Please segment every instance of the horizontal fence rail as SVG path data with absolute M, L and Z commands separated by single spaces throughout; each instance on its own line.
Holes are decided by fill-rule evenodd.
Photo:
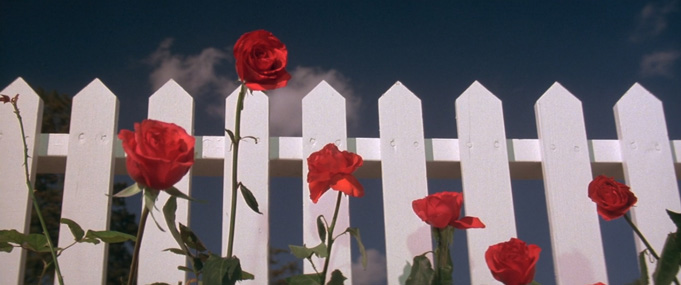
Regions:
M 661 248 L 668 233 L 676 230 L 658 213 L 661 208 L 681 212 L 681 203 L 677 181 L 681 174 L 681 140 L 669 140 L 661 102 L 637 83 L 614 106 L 618 138 L 609 140 L 588 140 L 586 134 L 581 102 L 558 83 L 550 87 L 535 103 L 538 139 L 510 139 L 506 138 L 501 101 L 478 82 L 474 82 L 456 101 L 458 139 L 424 138 L 420 99 L 398 81 L 378 100 L 380 138 L 348 138 L 343 96 L 323 81 L 302 100 L 303 133 L 302 137 L 270 137 L 268 97 L 260 91 L 245 100 L 242 131 L 259 139 L 257 144 L 247 140 L 241 145 L 239 178 L 253 190 L 264 215 L 253 215 L 245 205 L 239 205 L 235 253 L 257 278 L 252 284 L 266 284 L 269 240 L 269 177 L 300 177 L 304 183 L 307 172 L 306 157 L 329 142 L 362 155 L 366 164 L 355 173 L 360 178 L 382 179 L 384 205 L 403 205 L 428 194 L 427 178 L 461 179 L 467 215 L 479 217 L 488 227 L 483 231 L 468 231 L 469 266 L 473 285 L 495 283 L 485 263 L 484 252 L 488 246 L 517 236 L 511 179 L 539 179 L 544 181 L 556 280 L 560 284 L 589 284 L 608 281 L 596 207 L 587 197 L 585 188 L 595 175 L 602 174 L 626 180 L 640 199 L 631 214 L 655 248 Z M 65 173 L 62 216 L 75 217 L 84 228 L 108 229 L 111 206 L 110 197 L 114 175 L 126 174 L 124 153 L 117 137 L 118 99 L 98 78 L 73 97 L 70 134 L 41 134 L 42 102 L 24 80 L 19 78 L 0 92 L 9 95 L 20 94 L 19 106 L 24 120 L 29 148 L 29 168 L 33 182 L 37 173 Z M 31 210 L 23 179 L 23 151 L 18 125 L 11 109 L 0 106 L 0 210 L 0 229 L 16 229 L 27 233 Z M 388 284 L 403 284 L 405 265 L 415 256 L 431 249 L 430 227 L 413 217 L 410 206 L 384 208 Z M 185 263 L 184 257 L 161 251 L 175 246 L 171 235 L 159 231 L 151 222 L 145 230 L 145 238 L 154 241 L 143 246 L 139 276 L 139 283 L 166 282 L 173 284 L 186 278 L 175 266 Z M 229 138 L 224 136 L 196 136 L 196 163 L 190 172 L 175 187 L 190 195 L 192 176 L 224 176 L 224 192 L 230 192 L 231 150 Z M 194 133 L 194 99 L 175 81 L 171 80 L 149 97 L 149 118 L 172 122 Z M 105 281 L 106 245 L 77 245 L 63 254 L 60 260 L 65 279 L 84 284 L 99 284 Z M 315 222 L 317 216 L 333 206 L 332 195 L 326 195 L 316 204 L 310 203 L 305 185 L 302 190 L 304 244 L 318 244 Z M 0 274 L 5 284 L 22 284 L 25 253 L 16 249 L 11 253 L 0 253 Z M 349 239 L 339 239 L 334 248 L 332 268 L 340 269 L 352 281 L 350 245 Z M 232 129 L 235 99 L 237 91 L 227 98 L 225 127 Z M 187 225 L 191 209 L 185 201 L 178 204 L 177 221 Z M 338 222 L 340 227 L 348 226 L 351 213 L 344 202 Z M 60 247 L 69 240 L 69 229 L 61 226 Z M 222 236 L 227 236 L 228 207 L 224 207 Z M 223 205 L 230 205 L 230 195 L 224 195 Z M 645 248 L 636 238 L 637 251 Z M 306 263 L 305 272 L 313 271 Z
M 461 179 L 460 164 L 461 160 L 458 145 L 460 139 L 440 138 L 424 139 L 427 173 L 429 178 Z M 302 139 L 298 137 L 269 137 L 270 177 L 300 177 L 302 172 Z M 506 143 L 510 168 L 511 179 L 542 179 L 541 156 L 538 139 L 507 139 Z M 196 149 L 201 150 L 195 155 L 194 176 L 222 176 L 225 151 L 225 136 L 196 136 Z M 587 140 L 591 168 L 593 175 L 601 174 L 623 179 L 622 159 L 619 140 Z M 68 134 L 48 134 L 42 133 L 37 155 L 41 163 L 37 169 L 37 173 L 64 173 L 68 146 Z M 380 140 L 376 138 L 347 138 L 348 150 L 363 156 L 364 165 L 354 173 L 360 178 L 381 178 L 380 163 Z M 114 147 L 115 167 L 115 175 L 128 175 L 125 166 L 125 154 L 119 141 Z M 681 177 L 681 140 L 669 140 L 674 157 L 675 176 Z

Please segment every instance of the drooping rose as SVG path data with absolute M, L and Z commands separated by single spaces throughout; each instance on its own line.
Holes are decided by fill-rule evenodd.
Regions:
M 588 185 L 588 195 L 591 200 L 596 203 L 598 214 L 604 219 L 608 221 L 621 217 L 637 202 L 637 198 L 627 185 L 617 182 L 612 178 L 601 175 L 599 175 Z
M 515 285 L 528 284 L 533 281 L 536 269 L 535 267 L 540 255 L 541 249 L 538 245 L 528 245 L 520 239 L 512 238 L 509 241 L 490 246 L 485 254 L 486 262 L 494 278 L 499 281 L 507 285 Z
M 361 156 L 347 151 L 339 151 L 335 144 L 329 143 L 321 150 L 313 153 L 307 158 L 308 168 L 307 182 L 309 183 L 310 197 L 313 203 L 317 203 L 320 197 L 330 188 L 354 197 L 362 197 L 364 193 L 363 185 L 351 174 L 364 163 Z
M 417 216 L 430 225 L 434 227 L 442 229 L 450 225 L 457 229 L 478 228 L 485 228 L 485 225 L 476 217 L 464 217 L 459 220 L 462 204 L 462 194 L 457 192 L 440 192 L 428 196 L 424 198 L 412 201 L 412 207 Z
M 134 125 L 135 131 L 121 130 L 118 135 L 122 142 L 123 148 L 127 155 L 126 160 L 126 166 L 129 174 L 138 184 L 159 190 L 169 189 L 187 173 L 194 162 L 194 154 L 195 138 L 191 136 L 182 128 L 174 124 L 148 119 Z
M 270 32 L 263 30 L 257 30 L 242 35 L 237 41 L 234 47 L 234 56 L 236 63 L 236 69 L 239 77 L 246 85 L 250 90 L 270 90 L 286 86 L 287 82 L 291 78 L 290 74 L 286 71 L 287 59 L 287 50 L 284 44 Z

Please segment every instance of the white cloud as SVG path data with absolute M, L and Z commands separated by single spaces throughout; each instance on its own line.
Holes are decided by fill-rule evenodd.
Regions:
M 365 285 L 386 284 L 387 277 L 386 276 L 387 272 L 386 265 L 386 257 L 377 250 L 375 249 L 367 249 L 366 252 L 368 261 L 366 271 L 361 264 L 361 257 L 358 257 L 352 265 L 352 270 L 353 284 L 358 285 Z
M 170 50 L 174 39 L 168 38 L 161 42 L 156 50 L 144 61 L 154 68 L 148 77 L 153 90 L 157 90 L 170 79 L 174 79 L 189 93 L 194 97 L 198 109 L 213 117 L 224 119 L 225 109 L 225 98 L 235 90 L 238 86 L 235 73 L 222 74 L 218 68 L 225 64 L 233 62 L 232 56 L 227 49 L 220 49 L 209 47 L 194 55 L 185 55 L 174 53 Z M 297 67 L 288 71 L 293 75 L 286 87 L 267 92 L 270 99 L 270 127 L 272 136 L 301 136 L 302 130 L 301 99 L 323 80 L 327 82 L 346 99 L 347 119 L 350 127 L 357 126 L 359 119 L 361 99 L 355 95 L 348 79 L 336 70 L 324 70 L 319 68 L 305 67 Z
M 641 62 L 641 71 L 640 71 L 643 76 L 660 76 L 673 77 L 673 68 L 677 61 L 681 60 L 681 51 L 670 50 L 672 51 L 665 51 L 657 52 L 650 54 L 644 56 Z
M 269 91 L 270 97 L 270 133 L 274 136 L 300 136 L 302 133 L 302 111 L 301 102 L 303 98 L 307 94 L 323 80 L 324 80 L 346 99 L 346 109 L 347 117 L 350 127 L 356 126 L 359 120 L 361 98 L 355 95 L 348 79 L 334 69 L 326 71 L 318 68 L 302 67 L 299 66 L 290 71 L 292 77 L 287 86 L 283 88 Z
M 169 38 L 162 41 L 157 49 L 144 61 L 154 68 L 149 78 L 152 89 L 156 90 L 172 78 L 181 85 L 186 91 L 192 95 L 198 104 L 205 105 L 204 109 L 209 115 L 217 117 L 224 117 L 224 100 L 238 85 L 234 75 L 220 75 L 215 69 L 221 65 L 232 61 L 228 51 L 211 47 L 203 49 L 199 54 L 191 55 L 174 54 L 171 50 L 173 39 Z
M 663 3 L 649 3 L 643 8 L 637 17 L 638 19 L 638 24 L 629 39 L 633 42 L 640 42 L 647 39 L 652 38 L 662 33 L 667 28 L 669 15 L 677 10 L 677 6 L 678 0 L 674 0 Z

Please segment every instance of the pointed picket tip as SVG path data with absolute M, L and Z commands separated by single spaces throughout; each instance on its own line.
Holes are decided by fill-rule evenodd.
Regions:
M 471 99 L 473 98 L 478 99 L 475 101 L 492 102 L 501 102 L 501 100 L 485 87 L 478 81 L 476 80 L 457 98 L 455 102 L 459 102 L 459 100 Z
M 379 107 L 384 100 L 393 101 L 402 100 L 413 101 L 412 104 L 420 104 L 421 100 L 411 91 L 404 85 L 400 81 L 396 81 L 396 83 L 391 86 L 379 99 Z
M 0 92 L 1 94 L 6 95 L 13 97 L 18 94 L 22 95 L 19 97 L 27 96 L 32 96 L 39 97 L 27 82 L 21 77 L 17 77 L 13 82 Z
M 536 101 L 535 106 L 541 105 L 542 103 L 551 102 L 576 102 L 581 110 L 581 101 L 576 97 L 568 90 L 558 82 L 554 82 L 540 98 Z
M 95 78 L 86 86 L 74 96 L 74 100 L 78 100 L 81 98 L 92 98 L 93 101 L 105 100 L 109 100 L 112 98 L 116 98 L 115 94 L 99 79 Z
M 325 100 L 334 100 L 338 102 L 344 102 L 345 98 L 338 92 L 327 82 L 323 79 L 319 84 L 312 89 L 302 100 L 302 104 L 306 104 L 306 102 L 320 101 Z
M 616 106 L 620 104 L 630 104 L 634 105 L 643 103 L 643 102 L 659 104 L 662 105 L 662 101 L 638 83 L 635 83 L 620 99 L 616 104 Z
M 166 99 L 175 100 L 173 99 L 184 101 L 192 101 L 193 97 L 180 85 L 173 79 L 169 79 L 166 83 L 150 96 L 150 100 L 155 100 L 155 97 Z
M 148 117 L 151 119 L 174 123 L 185 129 L 189 134 L 193 134 L 194 110 L 194 98 L 188 93 L 174 80 L 170 79 L 149 97 Z

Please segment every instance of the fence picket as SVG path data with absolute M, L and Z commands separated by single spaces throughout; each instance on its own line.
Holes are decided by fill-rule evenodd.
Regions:
M 472 284 L 487 284 L 495 282 L 485 261 L 485 252 L 490 245 L 506 241 L 513 237 L 517 237 L 514 211 L 505 131 L 501 101 L 490 92 L 482 85 L 476 81 L 460 96 L 455 100 L 459 148 L 466 215 L 478 217 L 487 225 L 484 230 L 471 229 L 466 231 L 469 251 L 469 259 Z
M 330 191 L 324 194 L 315 205 L 309 198 L 309 190 L 306 178 L 308 171 L 307 158 L 311 153 L 321 150 L 327 143 L 335 143 L 341 151 L 347 149 L 346 114 L 346 103 L 344 98 L 323 79 L 319 84 L 302 99 L 302 134 L 303 140 L 302 150 L 303 158 L 302 162 L 303 166 L 302 174 L 303 186 L 302 196 L 303 200 L 303 241 L 309 248 L 318 245 L 321 241 L 318 235 L 316 220 L 319 215 L 323 215 L 327 221 L 331 223 L 337 198 L 337 191 Z M 338 268 L 349 280 L 352 280 L 350 236 L 346 234 L 336 240 L 332 249 L 332 259 L 329 265 L 329 273 Z M 350 226 L 349 205 L 351 199 L 343 194 L 334 234 L 335 236 Z M 304 273 L 314 273 L 313 269 L 309 262 L 304 262 Z M 321 259 L 313 258 L 318 270 L 324 267 Z
M 84 230 L 108 230 L 109 224 L 111 200 L 110 196 L 113 183 L 113 147 L 116 139 L 118 108 L 118 99 L 99 79 L 95 79 L 73 98 L 68 149 L 68 159 L 66 163 L 62 209 L 61 215 L 78 223 Z M 66 281 L 90 284 L 104 283 L 106 279 L 107 253 L 108 245 L 105 243 L 96 245 L 87 243 L 81 243 L 63 252 L 59 259 Z M 59 247 L 65 248 L 73 242 L 74 238 L 67 226 L 62 224 L 59 233 Z
M 638 198 L 636 206 L 631 209 L 632 219 L 658 253 L 660 253 L 668 233 L 677 230 L 665 212 L 665 208 L 679 213 L 681 209 L 677 179 L 674 172 L 674 168 L 662 102 L 637 83 L 632 86 L 616 104 L 614 108 L 617 132 L 621 147 L 623 168 L 626 182 Z M 646 248 L 639 239 L 635 237 L 638 253 Z M 681 278 L 681 272 L 677 277 Z
M 594 204 L 587 196 L 588 185 L 592 178 L 585 127 L 581 102 L 562 86 L 558 83 L 554 83 L 535 104 L 538 136 L 540 144 L 545 191 L 551 236 L 554 264 L 558 284 L 591 284 L 599 281 L 607 283 L 607 274 L 598 218 Z
M 253 92 L 253 95 L 246 95 L 241 122 L 241 137 L 251 136 L 256 139 L 244 138 L 240 143 L 238 169 L 238 179 L 252 191 L 259 205 L 260 214 L 255 213 L 248 207 L 240 193 L 237 194 L 236 233 L 234 243 L 234 254 L 240 259 L 243 270 L 255 275 L 255 280 L 243 282 L 258 284 L 269 284 L 269 278 L 268 267 L 261 265 L 268 263 L 269 251 L 269 127 L 269 105 L 268 98 L 263 92 Z M 222 232 L 223 240 L 223 256 L 226 255 L 229 232 L 229 224 L 231 204 L 232 170 L 232 149 L 230 137 L 226 135 L 225 141 L 223 209 L 223 228 Z M 225 128 L 233 131 L 234 125 L 234 116 L 239 88 L 226 99 L 226 113 Z
M 145 228 L 144 239 L 141 249 L 139 268 L 138 284 L 147 284 L 157 282 L 165 282 L 173 285 L 185 280 L 185 272 L 178 270 L 176 266 L 186 266 L 186 257 L 162 250 L 169 248 L 178 248 L 177 243 L 168 232 L 161 232 L 150 218 Z M 155 92 L 149 99 L 149 109 L 148 118 L 173 123 L 184 128 L 188 134 L 193 135 L 194 117 L 194 100 L 181 86 L 171 79 Z M 180 223 L 189 226 L 189 202 L 183 199 L 177 199 L 176 224 Z M 192 169 L 191 171 L 174 186 L 184 193 L 190 196 Z M 156 205 L 160 210 L 169 196 L 165 193 L 160 193 Z M 157 219 L 163 228 L 167 228 L 164 221 L 162 212 L 155 212 Z
M 0 208 L 3 212 L 0 216 L 0 229 L 14 229 L 23 233 L 29 233 L 31 209 L 31 203 L 25 179 L 24 162 L 24 151 L 19 124 L 13 109 L 9 104 L 1 104 L 0 109 L 0 157 L 0 196 Z M 37 148 L 41 127 L 43 104 L 42 100 L 24 80 L 19 77 L 4 89 L 0 93 L 12 97 L 19 94 L 18 107 L 22 117 L 28 148 L 30 181 L 34 186 L 37 164 Z M 26 251 L 16 248 L 10 253 L 0 253 L 0 274 L 4 282 L 11 284 L 23 284 L 24 266 Z
M 598 170 L 624 178 L 639 198 L 631 216 L 656 249 L 660 250 L 667 234 L 676 230 L 663 210 L 681 211 L 678 183 L 681 141 L 669 141 L 661 102 L 637 83 L 614 106 L 618 140 L 587 140 L 581 102 L 556 82 L 535 104 L 539 139 L 506 139 L 501 102 L 478 82 L 474 82 L 456 101 L 458 139 L 424 139 L 420 99 L 398 81 L 378 101 L 380 138 L 347 138 L 345 99 L 324 80 L 302 100 L 303 133 L 301 137 L 269 137 L 268 97 L 259 91 L 246 97 L 241 134 L 258 138 L 258 142 L 246 139 L 241 142 L 239 179 L 253 191 L 264 215 L 254 214 L 239 197 L 235 254 L 241 259 L 244 270 L 254 273 L 257 279 L 249 284 L 268 283 L 269 227 L 269 176 L 303 176 L 303 240 L 308 247 L 319 244 L 315 220 L 321 213 L 330 221 L 335 203 L 336 191 L 325 194 L 317 205 L 310 202 L 306 179 L 308 155 L 330 142 L 363 155 L 367 166 L 356 173 L 363 178 L 382 178 L 388 284 L 404 284 L 414 256 L 432 250 L 430 227 L 413 214 L 411 202 L 428 194 L 427 177 L 462 178 L 466 215 L 480 217 L 487 226 L 484 230 L 467 230 L 472 284 L 494 283 L 484 262 L 484 252 L 488 246 L 517 235 L 510 179 L 544 179 L 556 278 L 558 284 L 591 284 L 597 281 L 608 282 L 598 218 L 593 203 L 587 198 L 587 184 Z M 19 77 L 0 93 L 11 96 L 20 94 L 19 103 L 29 146 L 29 170 L 33 184 L 37 171 L 65 173 L 62 215 L 79 223 L 86 229 L 107 230 L 110 211 L 110 194 L 114 169 L 120 173 L 123 159 L 121 141 L 116 139 L 118 100 L 102 82 L 95 79 L 73 99 L 71 134 L 40 134 L 43 103 L 27 83 Z M 21 135 L 11 105 L 0 104 L 0 230 L 13 229 L 27 233 L 31 207 L 24 179 Z M 148 221 L 140 261 L 139 284 L 162 282 L 173 284 L 187 279 L 177 266 L 187 264 L 184 257 L 162 250 L 178 246 L 168 232 L 160 232 L 152 222 Z M 197 136 L 197 161 L 202 167 L 196 167 L 175 186 L 189 195 L 192 175 L 224 176 L 223 241 L 227 242 L 231 181 L 231 161 L 230 142 L 227 136 Z M 175 123 L 193 134 L 194 104 L 190 95 L 171 79 L 149 98 L 149 118 Z M 59 257 L 65 279 L 91 284 L 105 282 L 106 245 L 77 244 Z M 6 284 L 23 284 L 25 251 L 15 247 L 11 253 L 0 252 L 0 275 Z M 339 269 L 352 281 L 350 239 L 346 234 L 335 243 L 331 270 Z M 349 199 L 344 196 L 335 235 L 350 226 Z M 177 223 L 189 224 L 188 201 L 178 200 Z M 226 126 L 233 129 L 234 94 L 226 99 Z M 73 240 L 69 230 L 62 225 L 60 239 L 62 248 Z M 161 209 L 168 196 L 162 192 L 156 206 Z M 161 225 L 166 226 L 161 212 L 154 212 Z M 305 273 L 313 272 L 310 264 L 305 264 Z M 637 239 L 637 250 L 644 249 Z M 320 259 L 313 259 L 321 269 Z M 217 169 L 223 162 L 224 172 Z
M 428 195 L 425 158 L 426 160 L 421 103 L 420 99 L 398 81 L 393 86 L 379 98 L 379 117 L 382 181 L 384 210 L 385 235 L 386 240 L 387 272 L 388 284 L 403 284 L 408 276 L 413 257 L 432 250 L 430 227 L 419 219 L 412 211 L 412 200 L 423 198 Z

